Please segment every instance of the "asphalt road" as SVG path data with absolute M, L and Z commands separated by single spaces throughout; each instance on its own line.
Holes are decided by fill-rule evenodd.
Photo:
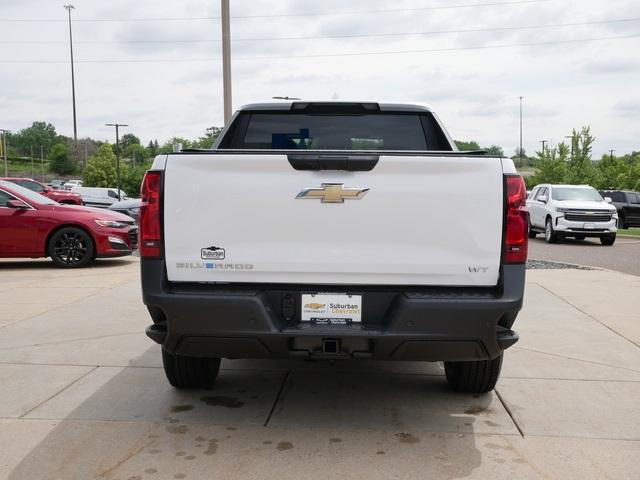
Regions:
M 640 276 L 640 237 L 635 238 L 619 236 L 613 246 L 601 246 L 599 239 L 587 239 L 583 241 L 568 239 L 561 243 L 555 244 L 547 244 L 543 239 L 542 233 L 535 239 L 530 240 L 529 247 L 529 259 L 546 260 L 600 267 Z

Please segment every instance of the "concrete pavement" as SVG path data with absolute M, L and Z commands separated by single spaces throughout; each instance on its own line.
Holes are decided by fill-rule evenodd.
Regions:
M 455 394 L 447 389 L 440 364 L 366 362 L 226 361 L 213 391 L 179 392 L 169 386 L 162 372 L 159 349 L 142 334 L 150 319 L 140 301 L 136 258 L 99 262 L 96 267 L 74 272 L 55 269 L 46 261 L 0 262 L 0 461 L 0 479 L 188 479 L 345 478 L 349 479 L 428 478 L 577 478 L 636 479 L 640 470 L 640 295 L 640 277 L 599 270 L 538 270 L 528 272 L 525 308 L 515 324 L 522 340 L 506 353 L 502 376 L 495 393 L 480 396 Z

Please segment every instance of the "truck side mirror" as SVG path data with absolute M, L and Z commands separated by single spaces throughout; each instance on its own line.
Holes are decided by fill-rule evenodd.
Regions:
M 608 203 L 612 203 L 612 201 L 611 197 L 604 197 L 604 201 Z

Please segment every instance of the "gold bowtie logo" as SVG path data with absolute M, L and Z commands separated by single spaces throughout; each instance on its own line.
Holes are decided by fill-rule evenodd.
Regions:
M 345 199 L 357 200 L 363 197 L 369 190 L 369 188 L 345 187 L 340 183 L 323 183 L 321 188 L 313 187 L 307 188 L 301 191 L 296 197 L 298 199 L 320 199 L 322 203 L 343 203 Z

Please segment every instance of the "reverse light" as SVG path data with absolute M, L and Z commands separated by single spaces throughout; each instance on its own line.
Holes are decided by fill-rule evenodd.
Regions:
M 526 188 L 522 177 L 518 175 L 505 175 L 506 215 L 506 219 L 503 252 L 503 261 L 507 264 L 521 264 L 526 262 L 528 249 L 528 213 L 525 209 L 526 201 Z
M 145 175 L 141 187 L 141 202 L 139 220 L 139 250 L 141 258 L 159 258 L 162 254 L 162 237 L 161 214 L 161 190 L 162 172 L 154 171 L 148 171 Z

